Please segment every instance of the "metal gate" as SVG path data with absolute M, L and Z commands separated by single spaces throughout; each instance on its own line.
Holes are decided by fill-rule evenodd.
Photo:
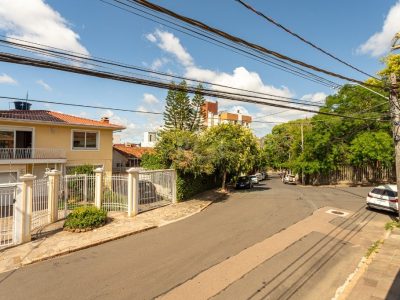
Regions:
M 48 197 L 48 183 L 46 178 L 42 179 L 34 180 L 33 185 L 32 207 L 31 226 L 31 230 L 36 230 L 34 229 L 40 228 L 48 224 L 49 224 Z
M 15 212 L 14 214 L 15 209 L 14 205 L 16 197 L 16 184 L 0 184 L 0 249 L 14 244 L 14 222 Z
M 74 175 L 65 175 L 64 177 L 60 177 L 59 188 L 59 200 L 58 204 L 59 212 L 59 218 L 63 218 L 67 216 L 73 209 L 80 206 L 93 205 L 95 197 L 95 175 L 79 174 Z

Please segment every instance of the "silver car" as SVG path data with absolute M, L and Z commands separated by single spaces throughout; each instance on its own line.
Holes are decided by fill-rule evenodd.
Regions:
M 387 211 L 398 212 L 399 209 L 398 202 L 397 185 L 391 185 L 383 185 L 373 188 L 368 194 L 366 199 L 366 203 L 367 207 L 369 207 Z

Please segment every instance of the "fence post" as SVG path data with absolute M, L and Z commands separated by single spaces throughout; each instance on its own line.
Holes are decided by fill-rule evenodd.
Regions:
M 52 170 L 45 173 L 46 176 L 47 174 L 48 180 L 48 208 L 49 222 L 52 223 L 57 221 L 58 219 L 58 204 L 59 188 L 59 184 L 60 176 L 61 172 L 57 170 Z
M 172 203 L 177 203 L 177 175 L 176 170 L 173 170 L 172 173 L 171 187 L 172 189 Z
M 101 204 L 103 187 L 103 169 L 101 168 L 97 168 L 94 170 L 95 174 L 95 206 L 100 209 L 101 208 Z
M 15 205 L 15 219 L 14 217 L 15 239 L 14 237 L 15 244 L 20 244 L 31 240 L 31 217 L 32 213 L 33 191 L 33 182 L 37 177 L 31 174 L 30 174 L 26 174 L 19 178 L 21 182 L 17 191 L 17 197 Z
M 135 168 L 131 168 L 127 170 L 128 176 L 128 217 L 130 217 L 134 216 L 138 214 L 139 196 L 139 173 Z

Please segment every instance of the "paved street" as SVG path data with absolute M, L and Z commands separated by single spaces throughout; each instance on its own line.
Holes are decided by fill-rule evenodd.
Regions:
M 200 285 L 214 276 L 222 280 L 215 285 L 217 293 L 209 290 L 214 299 L 331 299 L 337 289 L 354 269 L 371 244 L 382 236 L 384 223 L 392 219 L 390 215 L 368 211 L 364 207 L 364 197 L 370 188 L 305 187 L 284 185 L 276 178 L 264 182 L 250 191 L 236 191 L 228 198 L 212 205 L 202 212 L 187 219 L 153 230 L 84 250 L 62 257 L 28 266 L 12 272 L 0 274 L 0 299 L 151 299 L 158 296 L 167 297 L 183 290 L 197 277 L 203 281 L 194 282 L 202 292 L 209 288 Z M 238 279 L 230 283 L 231 274 L 217 273 L 228 263 L 236 259 L 239 263 L 236 275 Z M 349 213 L 345 218 L 327 214 L 323 207 L 335 208 Z M 268 258 L 258 263 L 246 253 L 258 253 Z M 272 246 L 278 251 L 270 256 L 262 250 Z M 244 275 L 239 272 L 249 269 Z M 282 250 L 278 247 L 288 244 Z

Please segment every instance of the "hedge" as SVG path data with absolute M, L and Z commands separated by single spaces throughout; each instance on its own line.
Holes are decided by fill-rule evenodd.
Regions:
M 220 186 L 221 182 L 220 178 L 215 175 L 201 175 L 195 176 L 191 174 L 178 174 L 177 179 L 177 197 L 178 201 L 183 201 L 197 194 Z

